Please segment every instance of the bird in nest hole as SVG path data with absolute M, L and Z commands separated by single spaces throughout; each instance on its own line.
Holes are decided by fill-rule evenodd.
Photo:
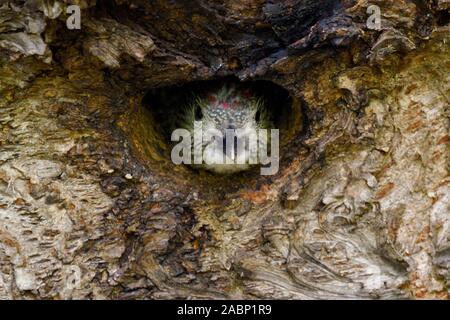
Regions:
M 189 131 L 192 137 L 198 136 L 199 128 L 201 128 L 201 139 L 191 139 L 191 147 L 196 158 L 196 153 L 201 152 L 201 163 L 196 162 L 193 167 L 202 169 L 219 174 L 232 174 L 250 169 L 256 163 L 250 159 L 251 155 L 260 152 L 268 152 L 266 140 L 257 138 L 256 143 L 250 143 L 250 138 L 255 138 L 254 134 L 259 132 L 263 129 L 268 129 L 271 125 L 270 114 L 264 99 L 256 94 L 248 87 L 241 87 L 235 84 L 225 84 L 217 89 L 213 89 L 198 95 L 195 95 L 191 102 L 184 107 L 177 122 L 177 126 Z M 243 141 L 244 143 L 238 147 L 238 141 Z M 231 129 L 235 136 L 228 135 Z M 211 139 L 211 132 L 215 134 Z

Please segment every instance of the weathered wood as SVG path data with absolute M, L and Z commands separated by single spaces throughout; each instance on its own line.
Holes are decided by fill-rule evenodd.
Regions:
M 81 30 L 67 30 L 67 1 L 36 0 L 30 1 L 2 1 L 0 8 L 0 298 L 66 299 L 221 298 L 449 298 L 450 266 L 450 224 L 448 175 L 449 143 L 448 107 L 450 94 L 449 19 L 450 1 L 399 0 L 285 1 L 161 1 L 157 0 L 73 1 L 81 6 Z M 174 166 L 167 157 L 168 143 L 149 105 L 143 106 L 142 100 L 148 90 L 231 76 L 244 80 L 269 80 L 289 90 L 296 105 L 296 119 L 284 126 L 289 138 L 282 151 L 280 173 L 268 178 L 250 173 L 235 177 L 219 177 Z M 379 5 L 382 16 L 380 31 L 367 28 L 367 6 Z

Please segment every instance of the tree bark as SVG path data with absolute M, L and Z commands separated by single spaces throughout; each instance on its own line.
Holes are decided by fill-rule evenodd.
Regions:
M 450 0 L 387 0 L 191 1 L 101 0 L 58 1 L 48 0 L 0 1 L 0 299 L 162 299 L 166 298 L 261 299 L 386 299 L 409 298 L 448 299 L 450 283 L 449 138 L 448 110 L 450 93 Z M 219 177 L 172 165 L 167 155 L 168 145 L 150 108 L 144 104 L 146 93 L 203 80 L 218 80 L 232 76 L 242 80 L 267 80 L 287 89 L 293 100 L 299 121 L 287 120 L 284 129 L 291 132 L 281 153 L 280 172 L 268 178 L 250 173 L 237 177 Z M 81 6 L 81 29 L 69 30 L 66 25 L 68 4 Z M 377 4 L 381 13 L 381 26 L 376 30 L 368 27 L 368 6 Z

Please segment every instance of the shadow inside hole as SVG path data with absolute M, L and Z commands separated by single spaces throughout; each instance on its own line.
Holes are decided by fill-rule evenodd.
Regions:
M 301 121 L 297 124 L 298 119 L 301 115 L 301 109 L 293 110 L 294 106 L 293 99 L 287 90 L 280 86 L 270 81 L 261 80 L 240 82 L 237 78 L 231 77 L 224 78 L 213 80 L 192 82 L 187 84 L 152 89 L 147 92 L 142 101 L 143 106 L 152 113 L 156 121 L 161 127 L 168 142 L 170 143 L 171 134 L 176 126 L 177 118 L 181 116 L 184 108 L 191 104 L 195 96 L 204 94 L 218 90 L 224 85 L 232 83 L 237 85 L 244 90 L 249 89 L 257 96 L 263 98 L 269 110 L 270 122 L 274 124 L 272 129 L 280 129 L 280 136 L 282 146 L 290 136 L 283 137 L 282 134 L 289 126 L 290 130 L 298 124 L 301 126 Z M 295 129 L 302 129 L 298 127 Z

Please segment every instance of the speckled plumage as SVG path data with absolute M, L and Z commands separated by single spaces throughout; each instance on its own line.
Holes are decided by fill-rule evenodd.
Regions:
M 263 99 L 257 96 L 248 88 L 240 88 L 234 84 L 226 84 L 220 88 L 195 97 L 192 102 L 185 108 L 184 113 L 180 120 L 180 126 L 188 130 L 193 134 L 195 122 L 201 122 L 204 130 L 218 130 L 225 136 L 225 130 L 230 129 L 241 130 L 244 136 L 253 130 L 269 128 L 270 122 L 267 108 Z M 249 169 L 251 165 L 245 164 L 224 164 L 210 165 L 204 164 L 198 166 L 204 169 L 217 173 L 232 173 Z M 203 142 L 202 149 L 206 147 L 209 142 Z M 224 151 L 217 149 L 217 154 Z M 208 160 L 208 155 L 203 156 Z

